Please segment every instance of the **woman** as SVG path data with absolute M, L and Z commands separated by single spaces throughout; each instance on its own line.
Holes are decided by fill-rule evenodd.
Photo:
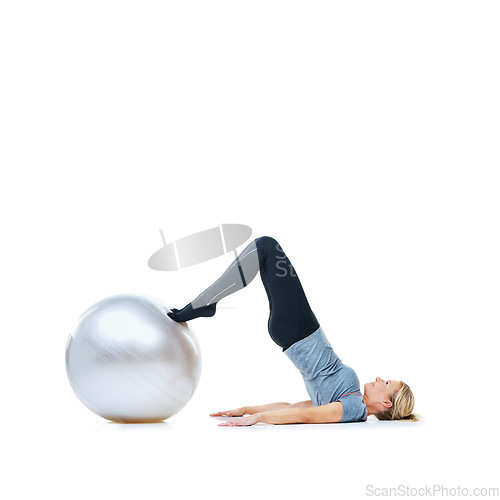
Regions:
M 217 303 L 225 297 L 247 286 L 259 272 L 268 297 L 270 312 L 268 323 L 268 330 L 273 341 L 278 344 L 301 373 L 311 400 L 294 404 L 277 403 L 261 406 L 240 408 L 211 414 L 211 416 L 249 416 L 219 424 L 227 426 L 251 425 L 261 422 L 272 424 L 349 422 L 366 421 L 368 415 L 374 415 L 381 420 L 418 420 L 413 413 L 414 399 L 411 389 L 402 381 L 378 379 L 364 385 L 364 395 L 360 391 L 359 380 L 353 369 L 343 364 L 330 345 L 309 304 L 299 279 L 291 263 L 279 244 L 274 238 L 263 236 L 250 243 L 222 275 L 219 279 L 181 310 L 173 309 L 167 314 L 176 322 L 186 322 L 198 317 L 207 317 L 215 315 Z

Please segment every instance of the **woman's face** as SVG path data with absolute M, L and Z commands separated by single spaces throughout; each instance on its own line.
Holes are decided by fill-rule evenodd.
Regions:
M 392 380 L 387 380 L 377 377 L 374 382 L 369 382 L 364 385 L 364 393 L 368 400 L 374 403 L 380 403 L 385 401 L 389 401 L 393 398 L 391 397 L 402 388 L 402 384 L 400 381 Z

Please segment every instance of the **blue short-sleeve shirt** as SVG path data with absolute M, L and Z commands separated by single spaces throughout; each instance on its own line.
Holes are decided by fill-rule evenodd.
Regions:
M 331 346 L 320 326 L 314 333 L 295 343 L 287 349 L 283 351 L 301 373 L 307 390 L 315 407 L 337 401 L 341 402 L 343 409 L 343 416 L 341 422 L 350 422 L 365 421 L 367 417 L 367 409 L 360 390 L 359 380 L 354 370 L 343 363 Z

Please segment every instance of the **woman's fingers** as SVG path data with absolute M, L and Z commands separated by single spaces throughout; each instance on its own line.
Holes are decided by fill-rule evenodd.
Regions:
M 244 414 L 242 410 L 243 409 L 235 409 L 233 410 L 229 410 L 212 413 L 211 412 L 210 416 L 226 416 L 228 417 L 241 416 Z
M 249 415 L 249 416 L 239 419 L 231 421 L 226 421 L 219 424 L 219 426 L 229 426 L 227 427 L 236 426 L 251 426 L 257 423 L 258 423 L 258 417 L 255 415 Z

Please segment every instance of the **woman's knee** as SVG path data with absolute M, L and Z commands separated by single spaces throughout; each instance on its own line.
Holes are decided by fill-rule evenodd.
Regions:
M 279 243 L 278 242 L 275 238 L 268 236 L 261 236 L 255 240 L 257 246 L 270 246 L 274 248 L 278 248 L 279 247 Z

